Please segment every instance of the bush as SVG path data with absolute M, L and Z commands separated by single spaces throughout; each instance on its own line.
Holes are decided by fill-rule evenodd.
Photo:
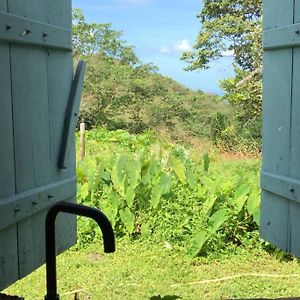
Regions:
M 117 237 L 128 236 L 135 239 L 140 238 L 149 238 L 167 242 L 174 245 L 185 247 L 186 251 L 193 256 L 206 254 L 212 251 L 223 249 L 229 244 L 241 245 L 253 234 L 257 236 L 259 204 L 258 164 L 253 162 L 238 163 L 234 162 L 211 162 L 207 153 L 198 161 L 193 160 L 188 150 L 182 147 L 161 142 L 150 132 L 140 135 L 133 135 L 121 130 L 114 132 L 109 132 L 102 129 L 89 131 L 88 136 L 91 147 L 89 156 L 77 165 L 78 183 L 78 192 L 79 202 L 100 208 L 109 218 L 114 228 Z M 81 219 L 79 229 L 79 239 L 82 246 L 86 243 L 93 241 L 96 235 L 94 225 L 88 221 Z

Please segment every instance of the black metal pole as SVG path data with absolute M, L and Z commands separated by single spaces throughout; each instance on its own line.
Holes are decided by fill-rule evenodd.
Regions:
M 73 214 L 88 217 L 94 219 L 98 224 L 103 234 L 104 250 L 105 253 L 111 253 L 115 251 L 115 240 L 113 230 L 111 225 L 108 219 L 102 212 L 97 209 L 82 205 L 71 203 L 63 202 L 59 202 L 52 206 L 48 212 L 46 218 L 45 230 L 46 238 L 46 270 L 47 292 L 44 300 L 59 300 L 59 296 L 57 293 L 56 268 L 56 258 L 55 235 L 55 221 L 57 216 L 60 212 Z

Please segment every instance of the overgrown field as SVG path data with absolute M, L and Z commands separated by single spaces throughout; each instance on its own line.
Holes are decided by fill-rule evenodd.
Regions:
M 257 228 L 259 220 L 259 161 L 221 161 L 216 155 L 212 156 L 208 153 L 198 153 L 180 146 L 161 141 L 152 131 L 139 135 L 133 135 L 121 130 L 112 132 L 101 129 L 89 131 L 87 137 L 89 150 L 85 160 L 78 163 L 78 199 L 82 203 L 100 208 L 107 215 L 114 227 L 117 237 L 128 236 L 132 239 L 144 239 L 156 241 L 163 241 L 171 247 L 177 247 L 192 256 L 203 255 L 217 251 L 225 251 L 236 246 L 245 245 L 253 245 L 259 243 Z M 99 234 L 95 224 L 85 219 L 80 221 L 79 244 L 83 246 L 93 241 Z

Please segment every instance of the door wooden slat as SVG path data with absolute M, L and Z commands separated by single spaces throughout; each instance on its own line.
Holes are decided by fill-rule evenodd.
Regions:
M 260 230 L 262 237 L 284 250 L 300 257 L 300 239 L 298 235 L 298 229 L 300 225 L 300 215 L 299 190 L 298 183 L 300 179 L 300 124 L 299 120 L 300 110 L 300 90 L 298 82 L 300 75 L 300 51 L 298 42 L 300 25 L 300 0 L 291 1 L 271 0 L 264 0 L 264 11 L 265 45 L 264 66 L 263 143 L 262 187 L 261 216 Z M 278 49 L 270 50 L 270 45 L 275 45 Z
M 1 101 L 0 120 L 0 137 L 5 147 L 0 147 L 0 212 L 6 216 L 0 219 L 0 289 L 4 288 L 33 271 L 45 261 L 45 216 L 50 206 L 59 201 L 76 202 L 76 182 L 75 139 L 74 132 L 70 133 L 70 151 L 66 160 L 67 169 L 59 170 L 58 166 L 59 152 L 61 147 L 62 135 L 73 76 L 73 67 L 72 54 L 69 47 L 56 47 L 62 42 L 61 37 L 71 42 L 71 27 L 72 19 L 71 0 L 0 0 L 0 13 L 2 25 L 8 21 L 14 23 L 16 32 L 12 31 L 5 37 L 8 33 L 0 30 L 0 97 Z M 56 220 L 57 243 L 57 253 L 64 251 L 76 242 L 76 216 L 60 214 Z M 43 28 L 54 30 L 51 42 L 47 44 L 40 44 L 40 32 Z M 18 31 L 22 27 L 28 27 L 32 30 L 31 42 L 21 43 L 25 37 L 20 38 Z
M 292 24 L 293 23 L 294 11 L 293 13 L 294 4 L 294 0 L 265 0 L 263 1 L 264 23 L 264 29 L 268 29 Z
M 13 132 L 11 91 L 10 76 L 11 78 L 9 55 L 9 47 L 8 43 L 0 43 L 0 89 L 1 93 L 0 126 L 0 138 L 1 142 L 0 153 L 0 206 L 2 198 L 11 196 L 15 194 L 15 182 L 14 161 Z M 17 227 L 14 223 L 14 225 L 6 227 L 0 231 L 0 290 L 8 286 L 19 278 L 18 273 L 18 259 L 17 236 Z M 0 0 L 0 11 L 7 12 L 7 0 Z
M 52 180 L 61 180 L 75 175 L 76 171 L 75 135 L 72 132 L 70 151 L 67 158 L 67 168 L 62 170 L 58 168 L 59 153 L 62 140 L 65 114 L 71 89 L 73 74 L 73 59 L 71 53 L 55 49 L 49 49 L 47 59 L 48 96 L 49 101 L 50 121 L 51 158 L 51 176 Z M 45 13 L 47 23 L 66 28 L 71 28 L 72 24 L 71 4 L 71 0 L 52 0 L 45 3 Z M 58 234 L 57 241 L 57 249 L 59 253 L 68 248 L 76 242 L 76 233 L 77 231 L 76 216 L 67 214 L 59 215 L 56 221 Z M 65 201 L 76 202 L 76 197 L 66 199 Z M 64 67 L 65 72 L 61 72 L 62 64 Z

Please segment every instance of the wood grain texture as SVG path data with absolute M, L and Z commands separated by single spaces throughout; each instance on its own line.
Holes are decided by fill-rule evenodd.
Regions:
M 68 178 L 64 180 L 56 181 L 49 184 L 34 188 L 22 193 L 15 194 L 1 199 L 0 208 L 1 212 L 0 225 L 0 230 L 4 228 L 31 216 L 41 211 L 46 209 L 50 206 L 63 199 L 72 198 L 76 199 L 76 183 L 77 185 L 75 174 L 74 177 Z
M 7 12 L 7 0 L 0 0 L 0 11 L 5 12 Z
M 8 286 L 19 279 L 19 274 L 17 248 L 17 241 L 16 237 L 17 233 L 17 228 L 15 224 L 4 229 L 0 231 L 0 290 L 1 290 Z
M 72 43 L 71 38 L 70 29 L 63 28 L 59 27 L 49 24 L 20 16 L 16 16 L 12 14 L 6 13 L 0 11 L 0 40 L 5 41 L 9 41 L 13 43 L 32 45 L 45 48 L 57 48 L 66 50 L 71 51 L 72 47 Z M 9 25 L 11 29 L 7 30 L 7 25 Z
M 294 23 L 300 23 L 300 0 L 295 0 L 295 4 L 294 17 Z
M 275 28 L 269 30 L 265 30 L 264 33 L 263 46 L 264 50 L 285 48 L 298 47 L 300 46 L 300 24 L 291 24 L 291 25 Z
M 25 219 L 18 224 L 18 233 L 21 238 L 19 240 L 19 260 L 20 278 L 22 278 L 29 274 L 34 270 L 42 265 L 45 261 L 45 228 L 44 224 L 46 216 L 48 210 L 46 209 Z M 56 250 L 57 254 L 61 253 L 73 245 L 76 240 L 76 227 L 74 227 L 74 216 L 70 218 L 69 215 L 63 214 L 59 214 L 56 221 Z M 74 198 L 63 200 L 67 202 L 74 202 Z
M 60 147 L 61 143 L 66 112 L 73 79 L 73 64 L 72 53 L 55 49 L 49 49 L 47 59 L 48 96 L 49 103 L 50 121 L 51 160 L 51 176 L 52 180 L 61 180 L 75 176 L 76 170 L 75 132 L 70 133 L 71 144 L 69 153 L 66 161 L 67 169 L 61 170 L 57 167 L 58 165 Z M 48 23 L 70 29 L 72 25 L 72 15 L 71 11 L 72 5 L 71 0 L 53 0 L 45 2 L 45 18 Z M 57 250 L 59 253 L 68 248 L 76 242 L 77 226 L 76 216 L 64 214 L 65 215 L 59 215 L 56 221 L 58 237 L 57 238 Z M 70 202 L 76 202 L 76 197 L 66 199 Z M 63 65 L 64 72 L 60 72 Z M 76 195 L 76 185 L 74 191 Z
M 11 96 L 11 76 L 10 69 L 9 52 L 9 48 L 8 44 L 2 43 L 0 41 L 0 89 L 1 93 L 0 126 L 0 139 L 1 143 L 0 152 L 0 198 L 0 205 L 1 203 L 1 198 L 9 196 L 15 193 L 15 184 L 14 161 L 13 133 L 13 125 L 12 118 L 13 114 Z
M 292 64 L 293 62 L 291 49 L 283 49 L 285 50 L 267 51 L 264 56 L 264 77 L 263 82 L 264 86 L 263 91 L 264 95 L 263 110 L 263 165 L 262 169 L 267 172 L 284 175 L 288 175 L 289 171 L 289 159 L 290 137 L 290 120 L 291 100 L 292 94 L 291 90 L 292 80 Z
M 264 0 L 263 2 L 264 22 L 263 27 L 264 25 L 264 29 L 268 29 L 281 26 L 289 25 L 293 23 L 294 12 L 293 7 L 294 9 L 294 2 L 295 0 Z
M 16 43 L 16 39 L 12 37 L 10 43 L 0 44 L 0 88 L 2 104 L 0 114 L 2 122 L 0 136 L 7 146 L 0 148 L 0 165 L 1 169 L 0 184 L 6 188 L 0 190 L 0 205 L 2 200 L 7 202 L 12 193 L 26 195 L 38 188 L 46 188 L 51 183 L 65 182 L 75 177 L 75 138 L 72 132 L 71 137 L 72 144 L 68 159 L 68 170 L 58 171 L 57 165 L 65 114 L 70 93 L 73 75 L 72 56 L 71 51 L 48 49 L 34 45 L 23 45 Z M 61 200 L 75 202 L 76 184 L 71 187 L 66 183 L 63 191 L 47 194 L 42 190 L 33 202 L 37 202 L 36 208 L 28 207 L 31 198 L 25 203 L 22 198 L 19 206 L 21 218 L 12 217 L 17 223 L 10 226 L 2 227 L 0 234 L 0 250 L 3 255 L 0 259 L 0 270 L 3 279 L 0 283 L 0 289 L 30 273 L 44 262 L 45 255 L 44 236 L 45 216 L 50 205 Z M 21 17 L 32 19 L 33 23 L 40 22 L 55 26 L 63 27 L 66 31 L 71 32 L 71 1 L 45 0 L 0 0 L 0 10 Z M 76 217 L 60 215 L 57 220 L 57 249 L 60 253 L 70 247 L 76 240 Z M 10 265 L 13 269 L 7 274 L 6 265 Z M 3 245 L 8 241 L 9 251 Z M 38 208 L 40 201 L 44 201 L 42 205 Z M 17 17 L 12 22 L 18 22 Z
M 293 89 L 292 98 L 291 129 L 291 156 L 290 167 L 291 171 L 290 176 L 296 179 L 300 179 L 300 157 L 299 153 L 300 149 L 300 103 L 299 98 L 300 100 L 300 87 L 299 83 L 300 77 L 300 48 L 298 48 L 293 50 Z
M 31 18 L 35 20 L 43 22 L 45 19 L 45 7 L 44 5 L 46 0 L 21 0 L 23 1 L 17 0 L 8 0 L 8 12 L 13 14 L 19 16 L 27 18 Z
M 15 142 L 15 151 L 17 187 L 17 192 L 22 192 L 31 188 L 48 183 L 50 180 L 50 150 L 49 127 L 49 117 L 47 88 L 46 53 L 41 49 L 34 47 L 22 47 L 14 44 L 11 49 L 11 59 L 12 71 L 14 118 L 15 130 L 14 134 Z
M 0 89 L 1 93 L 0 126 L 0 139 L 1 143 L 0 152 L 0 207 L 1 205 L 1 199 L 15 194 L 15 183 L 14 160 L 13 131 L 13 124 L 12 120 L 13 112 L 11 97 L 11 79 L 9 53 L 10 51 L 8 43 L 0 43 Z M 0 231 L 0 291 L 18 279 L 18 259 L 17 236 L 17 228 L 15 224 L 5 228 Z M 0 11 L 7 12 L 7 1 L 0 0 Z
M 291 161 L 291 133 L 293 98 L 293 48 L 283 49 L 279 47 L 278 49 L 265 51 L 264 56 L 263 92 L 264 96 L 263 107 L 263 160 L 262 171 L 277 176 L 290 177 Z M 262 189 L 261 206 L 261 221 L 260 230 L 262 237 L 285 251 L 291 251 L 291 229 L 290 200 L 284 197 L 284 192 L 279 195 L 275 192 L 270 192 L 271 187 L 266 190 Z M 294 20 L 294 0 L 283 1 L 279 0 L 264 0 L 264 30 L 293 24 Z M 282 189 L 286 188 L 282 185 Z
M 293 51 L 293 69 L 292 96 L 291 119 L 291 129 L 290 137 L 291 135 L 290 150 L 290 177 L 299 181 L 300 177 L 300 122 L 299 118 L 300 114 L 300 89 L 299 85 L 300 75 L 300 48 L 295 48 Z M 300 204 L 293 201 L 289 201 L 289 213 L 290 243 L 290 252 L 299 257 L 300 257 L 300 240 L 299 236 L 300 220 Z M 292 185 L 292 190 L 295 197 L 300 196 L 296 188 Z

